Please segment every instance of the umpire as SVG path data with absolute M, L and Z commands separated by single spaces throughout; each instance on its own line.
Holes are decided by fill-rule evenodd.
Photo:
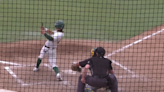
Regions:
M 78 63 L 77 66 L 79 66 L 84 67 L 84 68 L 81 75 L 79 76 L 77 92 L 84 92 L 85 84 L 87 84 L 93 87 L 97 88 L 106 87 L 110 89 L 111 91 L 112 92 L 118 92 L 118 87 L 117 80 L 113 72 L 113 67 L 112 69 L 111 62 L 112 64 L 111 60 L 110 60 L 106 58 L 104 58 L 105 52 L 104 48 L 100 47 L 96 48 L 94 52 L 96 52 L 91 54 L 95 54 L 90 58 L 85 60 Z M 89 68 L 91 72 L 91 76 L 86 74 Z

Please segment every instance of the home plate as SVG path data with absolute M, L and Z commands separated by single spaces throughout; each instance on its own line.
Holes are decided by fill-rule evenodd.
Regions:
M 67 74 L 77 74 L 76 71 L 68 70 L 60 70 L 63 72 Z

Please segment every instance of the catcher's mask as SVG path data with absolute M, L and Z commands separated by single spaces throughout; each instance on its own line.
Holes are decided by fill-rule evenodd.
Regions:
M 91 51 L 91 56 L 93 56 L 91 57 L 96 56 L 96 52 L 97 48 L 92 48 Z
M 64 22 L 62 20 L 58 20 L 55 24 L 55 28 L 63 29 L 64 27 Z

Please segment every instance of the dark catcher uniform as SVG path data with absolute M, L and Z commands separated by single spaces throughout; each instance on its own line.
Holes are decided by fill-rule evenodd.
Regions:
M 113 69 L 111 65 L 112 61 L 108 59 L 103 57 L 105 53 L 105 51 L 102 47 L 98 47 L 97 50 L 98 55 L 93 57 L 80 62 L 79 61 L 79 65 L 82 67 L 85 67 L 85 65 L 89 64 L 90 68 L 89 68 L 91 72 L 91 75 L 87 75 L 85 76 L 85 80 L 86 84 L 87 84 L 97 89 L 95 89 L 95 90 L 102 87 L 108 87 L 111 91 L 112 92 L 118 92 L 117 80 L 114 74 L 110 74 L 109 71 L 111 71 Z M 84 90 L 85 84 L 81 82 L 82 75 L 80 75 L 79 78 L 78 83 L 78 87 L 77 92 L 84 92 Z

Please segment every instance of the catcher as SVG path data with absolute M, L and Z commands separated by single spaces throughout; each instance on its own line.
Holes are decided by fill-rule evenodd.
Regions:
M 84 92 L 85 85 L 87 84 L 91 86 L 92 86 L 92 90 L 95 92 L 96 92 L 96 90 L 103 87 L 108 88 L 105 90 L 109 91 L 108 90 L 112 92 L 118 92 L 118 85 L 117 80 L 114 74 L 113 69 L 111 65 L 112 61 L 106 58 L 104 58 L 105 52 L 104 48 L 100 47 L 96 48 L 93 48 L 91 51 L 91 53 L 92 57 L 83 61 L 76 63 L 74 62 L 71 67 L 73 71 L 76 71 L 81 72 L 81 68 L 79 67 L 83 67 L 84 68 L 82 72 L 82 75 L 79 76 L 77 92 Z M 91 72 L 91 76 L 87 74 L 88 68 Z

